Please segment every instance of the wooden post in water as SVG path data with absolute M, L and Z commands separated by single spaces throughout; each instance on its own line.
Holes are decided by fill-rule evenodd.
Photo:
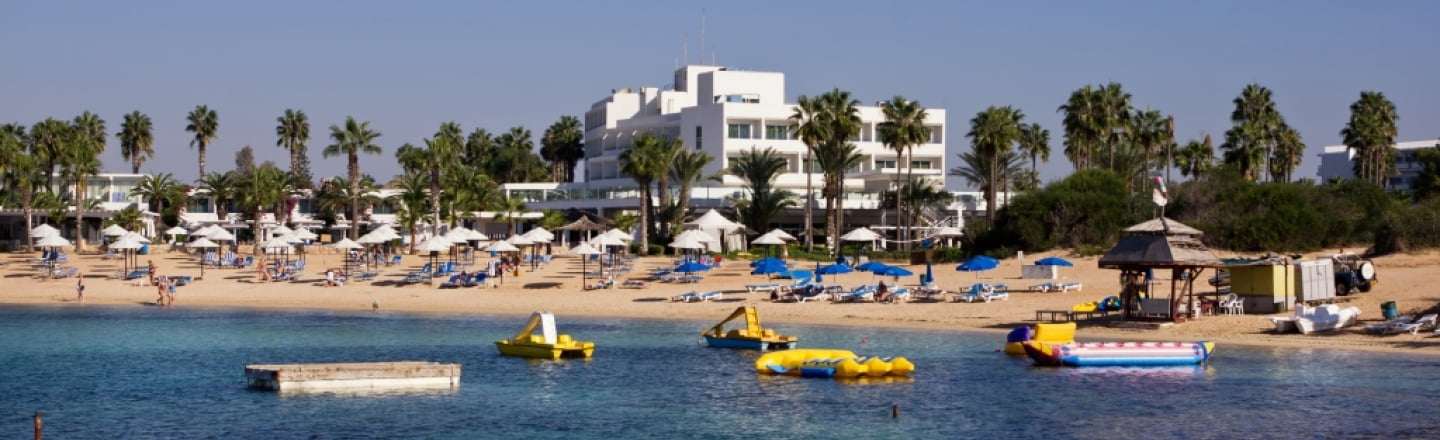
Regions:
M 899 405 L 897 404 L 893 404 L 892 407 L 892 419 L 898 419 L 899 415 Z
M 43 424 L 42 415 L 40 412 L 36 412 L 33 419 L 34 427 L 34 440 L 41 440 L 43 437 Z

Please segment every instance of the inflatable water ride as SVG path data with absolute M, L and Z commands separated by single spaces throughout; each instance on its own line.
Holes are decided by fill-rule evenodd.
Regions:
M 1164 366 L 1193 365 L 1205 362 L 1213 352 L 1214 342 L 1113 342 L 1091 343 L 1050 344 L 1042 342 L 1031 341 L 1024 343 L 1025 352 L 1039 366 Z
M 710 347 L 765 350 L 770 349 L 794 349 L 799 338 L 793 336 L 780 335 L 771 329 L 763 329 L 759 321 L 757 309 L 753 306 L 743 306 L 738 308 L 729 316 L 714 326 L 702 332 Z M 723 329 L 726 323 L 744 316 L 746 325 L 744 329 L 732 329 L 727 332 Z
M 553 315 L 548 312 L 534 312 L 527 324 L 514 338 L 496 341 L 497 348 L 502 355 L 558 360 L 562 357 L 577 357 L 590 358 L 594 350 L 594 343 L 575 341 L 567 334 L 559 334 L 556 329 Z M 533 334 L 537 327 L 542 331 L 540 335 Z
M 1049 344 L 1065 344 L 1074 343 L 1076 328 L 1076 322 L 1066 322 L 1062 323 L 1039 323 L 1032 326 L 1020 326 L 1008 333 L 1004 350 L 1006 354 L 1021 356 L 1027 355 L 1023 343 L 1030 341 L 1043 342 Z
M 765 354 L 759 357 L 755 363 L 756 371 L 763 374 L 786 375 L 809 377 L 832 377 L 845 378 L 868 377 L 905 377 L 914 371 L 914 365 L 902 357 L 887 358 L 868 356 L 858 356 L 848 350 L 828 349 L 795 349 Z

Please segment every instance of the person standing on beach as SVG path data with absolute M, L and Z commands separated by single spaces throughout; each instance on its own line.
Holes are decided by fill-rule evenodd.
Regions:
M 167 282 L 167 297 L 166 295 L 167 302 L 167 306 L 173 306 L 173 303 L 176 290 L 176 285 L 172 282 Z
M 156 305 L 165 305 L 166 293 L 166 284 L 168 284 L 166 277 L 156 277 L 157 297 Z
M 158 269 L 153 260 L 147 260 L 148 265 L 147 267 L 151 285 L 157 285 L 157 271 Z
M 76 287 L 77 297 L 78 302 L 84 303 L 84 292 L 85 286 L 83 280 L 84 279 L 83 272 L 79 272 L 81 273 L 77 273 L 77 283 Z

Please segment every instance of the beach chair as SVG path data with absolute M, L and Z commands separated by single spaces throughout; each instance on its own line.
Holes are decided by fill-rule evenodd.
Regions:
M 591 286 L 587 286 L 587 289 L 592 290 L 606 289 L 613 288 L 615 285 L 613 279 L 605 279 L 599 281 Z
M 874 285 L 860 285 L 847 292 L 841 293 L 834 296 L 835 302 L 872 302 L 874 299 L 874 293 L 877 287 Z
M 1232 292 L 1226 295 L 1217 305 L 1228 315 L 1233 314 L 1244 314 L 1243 308 L 1244 304 L 1243 300 L 1236 294 Z
M 52 278 L 67 278 L 72 277 L 78 274 L 78 268 L 74 267 L 66 267 L 57 269 Z
M 996 288 L 985 289 L 981 291 L 980 297 L 984 302 L 988 303 L 995 299 L 1008 300 L 1008 289 L 1005 289 L 1003 283 Z
M 672 301 L 683 302 L 687 302 L 698 301 L 700 298 L 700 294 L 695 291 L 691 291 L 672 297 Z
M 1394 325 L 1389 328 L 1387 334 L 1393 334 L 1406 333 L 1417 334 L 1423 328 L 1427 326 L 1434 327 L 1440 315 L 1434 314 L 1428 314 L 1408 323 Z
M 782 286 L 778 284 L 768 283 L 770 284 L 750 284 L 745 286 L 747 292 L 751 293 L 762 292 L 773 292 L 779 290 Z
M 1035 291 L 1045 293 L 1054 290 L 1058 291 L 1062 288 L 1060 284 L 1052 282 L 1040 283 L 1042 284 L 1031 285 L 1029 288 L 1030 291 Z
M 1393 320 L 1385 322 L 1366 325 L 1365 331 L 1372 334 L 1383 335 L 1396 333 L 1395 329 L 1414 323 L 1415 317 L 1412 316 L 1407 315 L 1400 316 Z
M 107 249 L 106 253 L 100 257 L 102 260 L 106 260 L 117 259 L 121 257 L 112 249 Z
M 683 276 L 677 280 L 686 283 L 697 283 L 704 280 L 704 277 L 696 275 L 689 275 Z
M 488 275 L 484 273 L 477 273 L 473 273 L 463 284 L 463 287 L 477 287 L 485 285 L 485 282 L 488 277 Z
M 970 287 L 966 292 L 957 294 L 953 299 L 953 302 L 973 302 L 979 300 L 984 300 L 983 296 L 989 288 L 986 285 L 981 283 L 977 283 L 970 286 Z
M 720 301 L 723 297 L 723 292 L 718 290 L 704 293 L 698 296 L 700 301 Z
M 462 286 L 466 278 L 461 275 L 457 274 L 450 277 L 447 281 L 443 282 L 438 286 L 441 288 L 458 288 Z
M 796 302 L 802 303 L 812 301 L 817 301 L 833 299 L 836 296 L 824 289 L 811 287 L 811 288 L 797 290 L 788 297 Z
M 360 272 L 355 275 L 355 281 L 369 281 L 374 279 L 378 276 L 378 272 Z
M 1069 282 L 1060 284 L 1058 289 L 1063 293 L 1069 292 L 1070 290 L 1081 291 L 1083 290 L 1083 285 L 1079 282 Z
M 649 286 L 645 281 L 636 279 L 631 279 L 623 282 L 621 286 L 623 288 L 645 288 Z
M 888 299 L 887 303 L 893 304 L 903 302 L 908 302 L 911 297 L 911 289 L 906 287 L 902 287 L 895 290 Z

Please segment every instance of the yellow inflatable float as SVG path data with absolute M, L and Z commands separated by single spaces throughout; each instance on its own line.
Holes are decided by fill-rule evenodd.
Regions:
M 808 377 L 839 377 L 843 378 L 866 377 L 905 377 L 914 371 L 914 365 L 903 357 L 885 358 L 869 356 L 857 356 L 852 351 L 833 349 L 795 349 L 770 353 L 760 356 L 755 363 L 756 371 L 763 374 L 778 374 Z
M 1027 326 L 1018 327 L 1009 333 L 1005 347 L 1006 354 L 1022 356 L 1026 355 L 1024 344 L 1029 341 L 1041 342 L 1051 344 L 1067 344 L 1074 343 L 1076 328 L 1076 322 L 1067 322 L 1063 323 L 1037 323 L 1033 327 Z

